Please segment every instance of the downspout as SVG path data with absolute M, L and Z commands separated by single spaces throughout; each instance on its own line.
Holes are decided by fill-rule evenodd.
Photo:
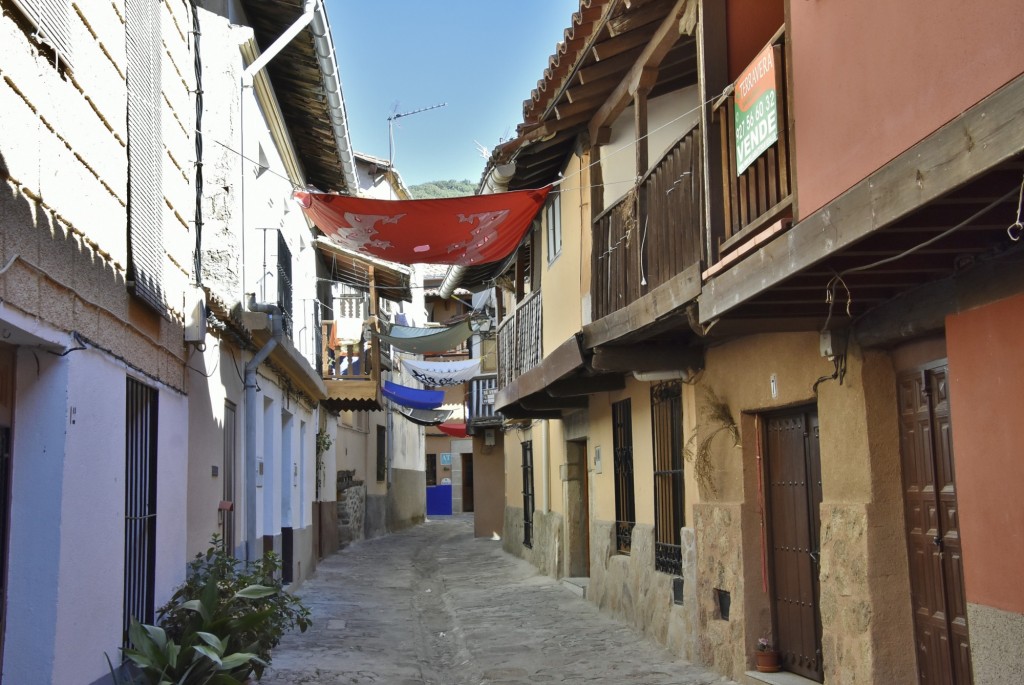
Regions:
M 246 485 L 245 506 L 246 532 L 246 559 L 252 561 L 263 555 L 257 554 L 256 540 L 257 536 L 257 499 L 256 495 L 257 471 L 257 369 L 278 345 L 284 335 L 280 308 L 276 305 L 255 302 L 255 294 L 249 294 L 248 311 L 268 313 L 272 327 L 272 336 L 245 366 L 244 375 L 245 407 L 245 481 Z
M 551 501 L 550 492 L 550 462 L 549 439 L 549 421 L 544 420 L 542 424 L 542 463 L 543 467 L 542 474 L 543 506 L 542 513 L 549 513 Z
M 493 194 L 507 192 L 508 186 L 515 173 L 515 163 L 510 163 L 492 167 L 483 184 L 480 195 Z M 450 298 L 460 283 L 467 267 L 460 265 L 453 265 L 448 269 L 439 289 L 438 296 L 442 299 Z

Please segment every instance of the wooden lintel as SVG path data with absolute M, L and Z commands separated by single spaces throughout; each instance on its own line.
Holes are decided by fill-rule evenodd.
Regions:
M 599 347 L 594 350 L 591 366 L 596 371 L 621 373 L 636 372 L 683 371 L 692 371 L 703 367 L 703 350 L 698 348 L 689 348 L 671 344 L 646 343 L 621 347 Z
M 639 299 L 584 327 L 583 332 L 583 347 L 588 349 L 613 342 L 629 334 L 635 333 L 674 313 L 682 313 L 683 307 L 701 294 L 700 265 L 694 264 L 667 282 L 654 289 Z
M 646 78 L 643 73 L 653 71 L 655 75 L 660 64 L 679 37 L 679 22 L 685 13 L 687 5 L 692 0 L 677 0 L 639 56 L 633 66 L 587 125 L 593 139 L 598 128 L 611 124 L 615 119 L 628 105 L 640 84 Z
M 564 397 L 583 396 L 603 392 L 610 392 L 625 389 L 625 380 L 623 376 L 618 374 L 605 374 L 596 376 L 583 376 L 563 380 L 549 386 L 547 390 L 548 394 L 554 397 Z
M 585 396 L 578 396 L 558 397 L 552 396 L 546 393 L 538 393 L 524 398 L 519 402 L 520 406 L 529 410 L 560 410 L 583 409 L 587 408 L 589 404 L 589 399 Z
M 793 226 L 783 238 L 770 242 L 742 261 L 705 283 L 700 299 L 700 319 L 703 324 L 715 319 L 796 273 L 844 249 L 981 175 L 1024 151 L 1024 126 L 1018 125 L 1024 113 L 1024 78 L 1023 74 L 989 96 L 855 185 L 839 197 Z
M 550 420 L 563 418 L 561 412 L 557 410 L 529 410 L 516 405 L 512 405 L 498 410 L 501 415 L 508 419 L 545 419 Z

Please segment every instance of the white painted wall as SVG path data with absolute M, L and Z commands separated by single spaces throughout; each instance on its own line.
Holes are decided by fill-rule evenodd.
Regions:
M 675 142 L 700 121 L 700 98 L 696 86 L 692 86 L 648 101 L 648 158 L 651 165 L 656 164 L 671 146 Z M 618 118 L 613 125 L 609 143 L 601 147 L 601 168 L 604 185 L 604 208 L 610 207 L 630 190 L 636 179 L 634 109 L 631 105 Z

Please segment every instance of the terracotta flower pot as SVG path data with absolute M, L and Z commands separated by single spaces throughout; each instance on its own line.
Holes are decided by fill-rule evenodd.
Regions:
M 777 672 L 781 670 L 780 659 L 779 653 L 775 651 L 757 651 L 755 655 L 756 657 L 756 667 L 758 672 Z

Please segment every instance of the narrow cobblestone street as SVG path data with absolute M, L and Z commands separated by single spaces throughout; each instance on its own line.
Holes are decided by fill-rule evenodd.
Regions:
M 314 626 L 304 634 L 288 634 L 273 655 L 273 665 L 263 677 L 263 685 L 344 684 L 516 685 L 530 683 L 693 685 L 730 682 L 679 659 L 623 623 L 601 612 L 557 581 L 538 575 L 532 566 L 503 552 L 498 541 L 472 538 L 472 518 L 458 517 L 431 521 L 404 532 L 356 544 L 320 563 L 316 575 L 298 592 L 313 612 Z

